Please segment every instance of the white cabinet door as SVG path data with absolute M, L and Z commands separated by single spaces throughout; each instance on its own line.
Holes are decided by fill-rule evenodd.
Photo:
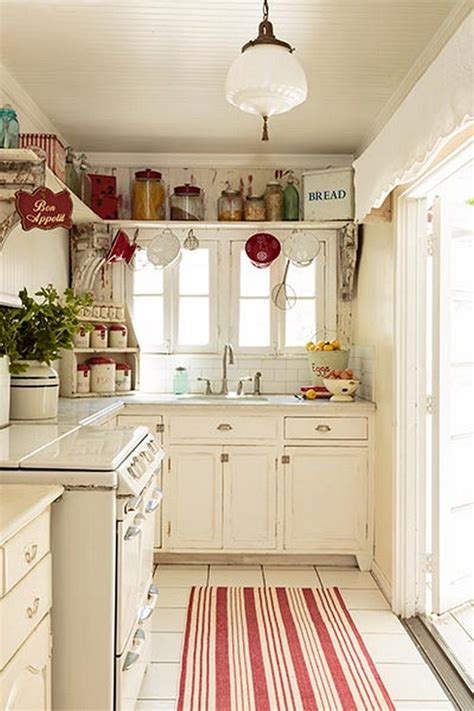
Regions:
M 169 467 L 163 471 L 164 486 L 163 499 L 164 523 L 164 549 L 213 549 L 222 547 L 222 477 L 221 448 L 209 446 L 171 446 L 170 450 Z
M 50 618 L 48 614 L 21 647 L 0 674 L 0 708 L 5 711 L 49 711 L 51 707 L 51 689 Z
M 277 462 L 275 449 L 271 447 L 236 447 L 225 446 L 224 451 L 226 460 L 223 466 L 224 488 L 224 549 L 274 549 L 276 545 Z
M 300 550 L 311 549 L 318 552 L 356 551 L 367 547 L 368 462 L 366 449 L 362 448 L 345 447 L 287 447 L 284 454 L 290 457 L 284 468 L 284 490 L 285 524 L 284 545 L 287 550 Z

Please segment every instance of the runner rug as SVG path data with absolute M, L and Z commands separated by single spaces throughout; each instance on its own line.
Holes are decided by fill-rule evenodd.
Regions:
M 395 709 L 338 589 L 333 588 L 193 587 L 190 594 L 181 664 L 177 711 L 365 711 Z

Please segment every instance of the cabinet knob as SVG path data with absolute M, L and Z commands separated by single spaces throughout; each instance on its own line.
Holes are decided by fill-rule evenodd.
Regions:
M 222 423 L 217 426 L 217 430 L 222 431 L 229 431 L 233 429 L 231 424 L 226 423 Z
M 318 424 L 320 425 L 316 426 L 315 430 L 319 432 L 327 432 L 331 431 L 331 427 L 329 425 L 323 424 Z

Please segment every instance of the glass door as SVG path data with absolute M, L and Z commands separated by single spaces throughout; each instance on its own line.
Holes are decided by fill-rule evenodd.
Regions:
M 427 390 L 429 396 L 427 423 L 427 490 L 427 541 L 431 543 L 429 572 L 426 577 L 426 614 L 429 622 L 466 677 L 474 680 L 474 361 L 474 161 L 470 160 L 441 183 L 430 196 L 431 254 L 428 264 L 427 295 Z

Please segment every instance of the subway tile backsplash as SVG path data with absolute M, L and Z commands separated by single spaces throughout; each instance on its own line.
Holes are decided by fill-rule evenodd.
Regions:
M 197 377 L 210 378 L 214 392 L 218 392 L 221 383 L 222 363 L 222 355 L 168 355 L 141 353 L 140 386 L 143 392 L 152 392 L 169 393 L 173 391 L 173 375 L 176 367 L 182 366 L 187 367 L 191 393 L 205 392 L 205 383 L 197 381 Z M 262 392 L 269 394 L 291 394 L 299 391 L 300 386 L 311 384 L 310 371 L 306 355 L 273 357 L 236 356 L 234 364 L 228 367 L 229 388 L 235 391 L 239 377 L 252 376 L 259 370 L 262 374 Z M 358 395 L 369 400 L 373 400 L 373 372 L 374 348 L 369 346 L 352 345 L 349 363 L 361 380 Z M 244 383 L 246 393 L 252 391 L 252 383 Z

